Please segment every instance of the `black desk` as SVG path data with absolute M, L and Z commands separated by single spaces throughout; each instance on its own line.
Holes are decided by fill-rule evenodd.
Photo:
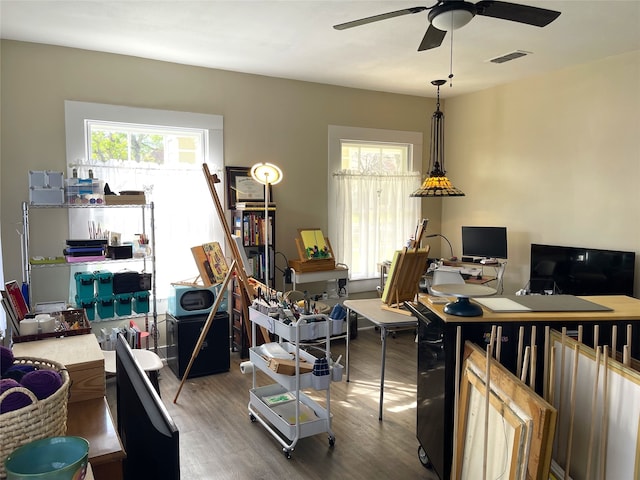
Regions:
M 630 322 L 633 326 L 636 337 L 640 334 L 640 300 L 624 296 L 592 296 L 585 299 L 612 309 L 611 311 L 548 312 L 529 312 L 495 313 L 485 309 L 482 317 L 458 317 L 445 314 L 442 305 L 423 304 L 428 308 L 426 315 L 430 323 L 420 320 L 418 325 L 417 437 L 421 448 L 441 479 L 449 479 L 453 452 L 454 424 L 454 390 L 456 359 L 456 332 L 460 325 L 462 343 L 468 340 L 481 346 L 485 346 L 493 324 L 502 327 L 501 354 L 501 363 L 511 371 L 516 372 L 518 332 L 520 325 L 525 327 L 524 345 L 531 344 L 531 327 L 536 326 L 535 344 L 544 345 L 544 331 L 547 326 L 560 331 L 563 326 L 573 330 L 581 324 L 584 328 L 583 342 L 589 345 L 593 344 L 592 326 L 600 324 L 599 345 L 611 344 L 611 326 L 616 325 L 621 336 Z M 640 340 L 633 338 L 631 356 L 638 358 Z M 544 380 L 540 370 L 536 382 L 536 391 L 541 394 Z M 540 369 L 544 362 L 544 348 L 539 348 L 537 363 Z

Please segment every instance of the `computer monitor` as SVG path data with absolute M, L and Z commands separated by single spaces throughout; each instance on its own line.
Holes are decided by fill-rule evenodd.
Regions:
M 462 255 L 465 257 L 474 257 L 498 259 L 507 259 L 507 228 L 505 227 L 462 226 Z
M 136 360 L 126 340 L 119 333 L 116 345 L 116 368 L 117 414 L 118 432 L 127 455 L 123 463 L 124 480 L 133 479 L 148 478 L 168 480 L 180 480 L 179 432 L 151 382 Z

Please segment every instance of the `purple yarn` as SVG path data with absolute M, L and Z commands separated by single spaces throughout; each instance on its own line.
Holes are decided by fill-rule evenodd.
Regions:
M 0 346 L 0 375 L 4 375 L 5 371 L 13 365 L 14 361 L 14 356 L 12 350 L 4 346 Z
M 10 393 L 5 397 L 0 405 L 0 414 L 10 412 L 30 405 L 32 402 L 29 396 L 22 392 L 16 392 Z M 22 386 L 18 382 L 12 379 L 0 379 L 0 394 L 1 394 L 10 389 Z
M 15 364 L 10 367 L 3 373 L 2 378 L 11 378 L 19 382 L 20 382 L 23 376 L 27 373 L 36 370 L 35 366 L 28 364 Z
M 45 399 L 57 391 L 62 385 L 62 378 L 58 372 L 50 370 L 36 370 L 25 374 L 22 378 L 21 384 L 33 392 L 39 400 Z

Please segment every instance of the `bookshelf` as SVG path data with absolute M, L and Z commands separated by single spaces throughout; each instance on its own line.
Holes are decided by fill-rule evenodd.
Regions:
M 264 261 L 266 237 L 265 226 L 268 225 L 269 253 L 270 258 L 269 269 L 269 285 L 274 285 L 275 279 L 275 241 L 276 215 L 275 204 L 270 204 L 268 211 L 268 217 L 265 223 L 265 208 L 239 208 L 236 204 L 236 209 L 232 210 L 231 230 L 232 234 L 242 239 L 242 245 L 248 261 L 245 266 L 247 275 L 254 278 L 264 284 Z M 245 322 L 248 322 L 247 306 L 249 302 L 249 298 L 242 299 L 243 292 L 238 285 L 237 279 L 234 279 L 231 307 L 232 341 L 233 350 L 239 352 L 242 358 L 248 358 L 249 339 Z
M 275 243 L 276 211 L 274 206 L 268 210 L 268 217 L 265 221 L 265 210 L 256 208 L 254 209 L 237 209 L 233 211 L 232 230 L 233 234 L 241 238 L 243 247 L 245 251 L 249 264 L 245 266 L 248 275 L 251 276 L 262 283 L 266 283 L 264 276 L 264 266 L 265 246 L 267 242 L 266 237 L 268 235 L 269 243 L 269 285 L 273 285 L 275 278 Z

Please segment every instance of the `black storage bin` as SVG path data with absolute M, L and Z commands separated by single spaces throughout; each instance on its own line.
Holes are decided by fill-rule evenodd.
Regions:
M 143 273 L 127 271 L 123 272 L 118 272 L 113 275 L 113 294 L 130 293 L 141 291 L 151 290 L 151 273 Z
M 208 314 L 178 317 L 166 313 L 167 361 L 168 365 L 178 379 L 182 379 L 207 319 Z M 187 378 L 207 375 L 229 371 L 230 365 L 229 315 L 225 312 L 218 312 L 213 319 L 200 351 L 194 361 Z

